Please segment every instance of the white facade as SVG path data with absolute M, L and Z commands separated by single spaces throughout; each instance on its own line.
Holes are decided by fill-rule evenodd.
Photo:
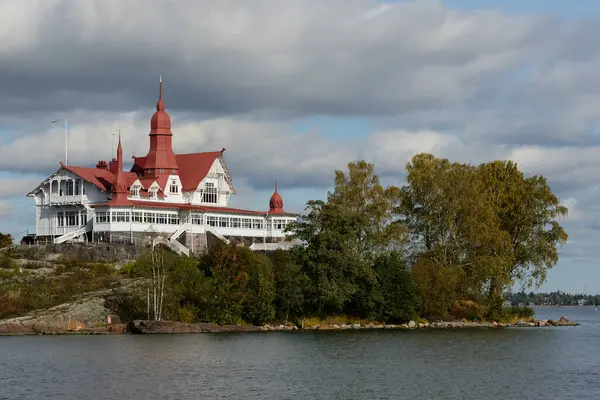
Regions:
M 184 233 L 195 235 L 204 235 L 209 232 L 224 240 L 234 238 L 244 239 L 248 243 L 268 243 L 269 249 L 278 248 L 275 244 L 285 242 L 285 226 L 297 219 L 294 214 L 273 214 L 227 209 L 230 197 L 235 191 L 223 162 L 219 156 L 214 162 L 209 172 L 194 191 L 184 191 L 179 175 L 169 175 L 164 188 L 160 188 L 156 180 L 145 189 L 139 179 L 131 183 L 127 199 L 136 204 L 128 206 L 109 205 L 113 195 L 101 189 L 64 167 L 45 180 L 28 195 L 34 199 L 36 206 L 36 236 L 52 239 L 56 243 L 68 241 L 129 240 L 133 242 L 160 234 L 172 239 L 177 239 Z M 146 197 L 140 194 L 143 189 L 147 190 Z M 162 196 L 158 194 L 162 189 Z

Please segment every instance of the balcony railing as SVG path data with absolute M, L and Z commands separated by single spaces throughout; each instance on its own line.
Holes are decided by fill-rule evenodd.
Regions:
M 62 196 L 54 194 L 49 196 L 47 204 L 80 204 L 88 202 L 87 196 L 81 195 L 64 195 Z

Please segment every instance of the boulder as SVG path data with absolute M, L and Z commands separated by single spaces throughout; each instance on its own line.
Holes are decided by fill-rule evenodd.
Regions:
M 355 324 L 353 324 L 352 327 L 354 329 L 360 329 L 361 327 L 361 325 L 357 323 Z
M 411 321 L 413 320 L 409 321 L 408 326 L 408 328 L 415 328 L 416 326 L 416 325 L 415 321 Z

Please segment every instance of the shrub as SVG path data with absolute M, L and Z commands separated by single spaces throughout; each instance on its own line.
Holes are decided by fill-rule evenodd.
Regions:
M 535 313 L 533 309 L 529 307 L 525 306 L 514 306 L 512 307 L 506 308 L 503 310 L 502 319 L 505 321 L 512 321 L 520 319 L 532 319 Z

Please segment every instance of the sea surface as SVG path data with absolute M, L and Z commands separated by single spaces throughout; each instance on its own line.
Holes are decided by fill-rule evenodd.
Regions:
M 573 308 L 538 308 L 535 315 L 541 319 L 565 316 L 583 325 L 578 327 L 536 328 L 474 330 L 450 329 L 403 331 L 281 332 L 206 334 L 167 336 L 116 335 L 112 336 L 44 336 L 0 337 L 0 399 L 351 399 L 600 399 L 600 313 L 590 307 Z

